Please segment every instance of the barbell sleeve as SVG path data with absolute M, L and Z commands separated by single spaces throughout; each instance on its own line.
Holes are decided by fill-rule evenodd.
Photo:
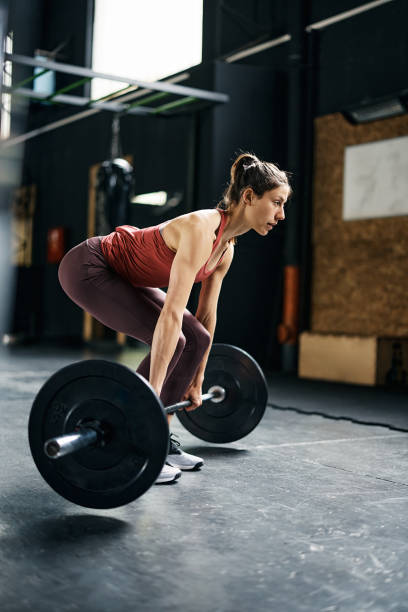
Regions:
M 81 426 L 80 429 L 61 436 L 49 439 L 44 444 L 44 452 L 49 459 L 58 459 L 69 454 L 75 453 L 81 449 L 94 445 L 101 439 L 101 432 L 96 428 Z M 207 393 L 201 396 L 202 403 L 211 399 L 215 404 L 223 401 L 226 396 L 226 392 L 224 388 L 220 386 L 212 386 Z M 192 405 L 192 401 L 186 400 L 163 408 L 167 414 L 171 414 L 188 407 Z
M 202 403 L 206 401 L 211 400 L 216 403 L 218 403 L 224 400 L 226 396 L 226 392 L 224 388 L 220 386 L 214 386 L 209 389 L 208 393 L 201 396 Z M 178 411 L 191 406 L 193 404 L 189 400 L 185 400 L 169 406 L 165 407 L 166 414 L 173 414 Z
M 98 433 L 95 429 L 83 427 L 79 431 L 74 432 L 47 440 L 44 445 L 44 451 L 47 457 L 51 459 L 57 459 L 66 455 L 76 452 L 81 449 L 95 444 L 98 440 Z

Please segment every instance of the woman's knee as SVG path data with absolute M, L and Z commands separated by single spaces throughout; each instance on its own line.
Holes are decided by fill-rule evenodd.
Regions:
M 190 316 L 188 321 L 183 326 L 183 330 L 186 337 L 187 344 L 191 345 L 192 344 L 197 352 L 204 354 L 208 348 L 211 342 L 211 336 L 207 329 L 192 315 Z
M 58 278 L 60 286 L 69 297 L 75 302 L 80 284 L 83 280 L 82 269 L 81 265 L 82 261 L 82 255 L 78 245 L 66 253 L 60 263 L 58 269 Z

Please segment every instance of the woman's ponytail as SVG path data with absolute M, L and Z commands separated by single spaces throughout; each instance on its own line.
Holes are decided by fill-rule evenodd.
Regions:
M 260 198 L 267 191 L 282 185 L 290 187 L 287 173 L 279 169 L 274 163 L 260 161 L 257 156 L 251 153 L 246 152 L 239 155 L 235 160 L 231 167 L 230 175 L 231 179 L 229 184 L 223 195 L 223 198 L 217 207 L 223 210 L 228 214 L 239 204 L 243 191 L 248 187 L 252 188 L 255 194 Z

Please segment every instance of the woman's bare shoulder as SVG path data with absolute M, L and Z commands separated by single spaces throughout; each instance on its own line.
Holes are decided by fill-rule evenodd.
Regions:
M 220 222 L 220 213 L 215 209 L 204 209 L 202 210 L 194 211 L 177 217 L 171 220 L 166 226 L 172 226 L 175 230 L 184 231 L 189 229 L 196 230 L 215 232 Z
M 186 223 L 190 223 L 194 225 L 208 225 L 210 226 L 215 224 L 218 225 L 220 221 L 220 212 L 216 209 L 202 209 L 188 213 L 179 217 L 179 219 L 184 221 Z
M 215 240 L 215 232 L 219 225 L 220 221 L 220 213 L 215 209 L 204 209 L 184 214 L 174 218 L 163 225 L 161 232 L 165 241 L 173 250 L 177 250 L 179 242 L 180 236 L 188 232 L 193 233 L 202 238 L 211 240 Z

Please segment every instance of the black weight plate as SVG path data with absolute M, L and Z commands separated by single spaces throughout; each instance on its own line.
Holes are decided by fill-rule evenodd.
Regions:
M 239 440 L 249 434 L 258 424 L 262 418 L 265 411 L 267 400 L 267 386 L 262 370 L 255 360 L 246 352 L 236 347 L 225 344 L 214 344 L 211 350 L 207 364 L 203 388 L 203 393 L 207 393 L 209 388 L 216 385 L 222 386 L 226 391 L 226 397 L 222 402 L 216 403 L 209 401 L 204 402 L 202 406 L 193 411 L 177 411 L 177 416 L 186 429 L 199 438 L 208 442 L 223 443 Z
M 29 421 L 29 442 L 34 461 L 46 482 L 58 493 L 73 503 L 90 508 L 113 508 L 129 503 L 144 493 L 154 482 L 160 473 L 168 452 L 168 426 L 161 402 L 149 384 L 142 377 L 123 365 L 102 360 L 85 360 L 65 367 L 52 376 L 42 387 L 34 400 Z M 104 447 L 95 446 L 82 449 L 77 452 L 58 459 L 50 459 L 45 455 L 43 447 L 46 440 L 72 432 L 77 424 L 88 419 L 101 420 L 110 430 L 109 440 Z

